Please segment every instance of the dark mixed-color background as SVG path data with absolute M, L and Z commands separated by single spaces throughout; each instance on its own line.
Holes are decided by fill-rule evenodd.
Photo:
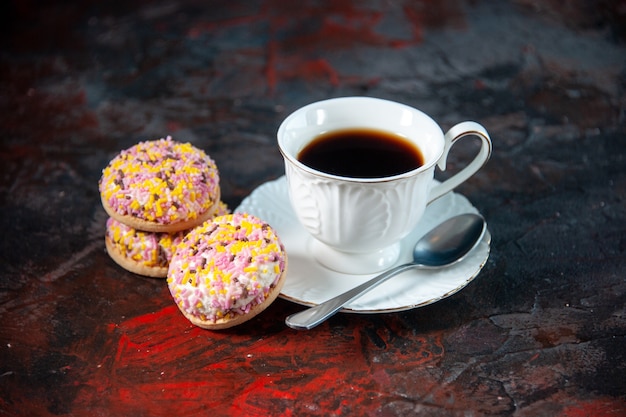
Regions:
M 281 1 L 14 1 L 0 7 L 0 416 L 194 416 L 198 415 L 355 416 L 517 416 L 617 417 L 626 415 L 626 1 L 453 0 Z M 340 314 L 312 331 L 298 332 L 285 327 L 283 317 L 302 308 L 280 299 L 256 319 L 229 331 L 211 332 L 192 327 L 178 312 L 163 281 L 139 277 L 118 267 L 104 252 L 104 212 L 100 205 L 97 184 L 102 169 L 118 151 L 141 141 L 170 135 L 206 150 L 220 166 L 223 198 L 233 209 L 257 186 L 284 173 L 275 139 L 277 126 L 287 114 L 310 101 L 348 95 L 364 95 L 396 100 L 424 110 L 447 129 L 460 120 L 477 120 L 490 131 L 495 148 L 488 166 L 458 189 L 485 215 L 493 238 L 490 258 L 479 277 L 458 294 L 430 306 L 400 313 L 373 315 Z M 472 146 L 459 146 L 448 164 L 452 171 L 473 153 Z

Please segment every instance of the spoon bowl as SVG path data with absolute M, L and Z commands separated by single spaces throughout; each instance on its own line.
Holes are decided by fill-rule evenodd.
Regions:
M 443 222 L 430 231 L 417 242 L 413 251 L 413 263 L 417 264 L 424 267 L 443 267 L 460 261 L 480 242 L 486 231 L 486 224 L 481 215 L 468 213 L 453 217 Z
M 285 321 L 288 327 L 300 330 L 312 329 L 333 315 L 344 306 L 401 272 L 414 268 L 442 268 L 460 261 L 477 246 L 486 232 L 486 223 L 483 217 L 477 214 L 467 213 L 450 218 L 437 226 L 423 236 L 416 244 L 413 253 L 413 262 L 400 265 L 387 271 L 348 291 L 318 305 L 294 314 L 287 317 Z

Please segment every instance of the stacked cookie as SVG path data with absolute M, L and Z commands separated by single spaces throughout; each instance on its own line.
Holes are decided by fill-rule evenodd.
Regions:
M 105 239 L 107 251 L 113 260 L 125 269 L 138 274 L 154 277 L 166 277 L 175 248 L 189 230 L 216 216 L 228 213 L 227 207 L 220 201 L 219 173 L 215 162 L 203 151 L 187 143 L 180 143 L 168 138 L 141 142 L 119 153 L 104 169 L 99 184 L 101 199 L 104 209 L 110 217 L 107 221 Z
M 107 251 L 113 260 L 126 270 L 142 275 L 165 278 L 172 296 L 183 315 L 196 326 L 214 330 L 228 328 L 250 320 L 271 304 L 280 292 L 285 280 L 287 265 L 287 257 L 284 246 L 270 225 L 255 216 L 244 213 L 229 214 L 226 205 L 220 201 L 219 175 L 215 162 L 202 151 L 189 144 L 178 143 L 168 138 L 143 142 L 119 153 L 104 169 L 99 184 L 102 204 L 109 217 L 106 223 L 105 243 Z

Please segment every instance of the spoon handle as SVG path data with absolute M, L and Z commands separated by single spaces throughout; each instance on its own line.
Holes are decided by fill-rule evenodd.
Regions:
M 345 305 L 358 298 L 384 282 L 390 278 L 404 271 L 419 265 L 415 263 L 407 263 L 391 269 L 381 274 L 350 290 L 313 307 L 291 315 L 287 317 L 285 321 L 288 326 L 294 329 L 301 330 L 306 330 L 311 329 L 320 324 L 333 315 Z

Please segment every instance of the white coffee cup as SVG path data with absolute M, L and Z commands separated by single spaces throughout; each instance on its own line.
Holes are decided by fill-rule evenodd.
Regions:
M 489 159 L 491 152 L 491 141 L 486 129 L 477 123 L 468 121 L 457 124 L 444 135 L 440 127 L 426 114 L 409 106 L 386 100 L 363 97 L 344 97 L 312 103 L 295 111 L 285 119 L 278 129 L 278 145 L 284 159 L 290 201 L 300 222 L 311 235 L 311 253 L 320 264 L 336 271 L 353 274 L 368 274 L 387 269 L 397 260 L 400 248 L 399 241 L 415 228 L 429 203 L 453 189 L 477 172 Z M 424 165 L 407 172 L 383 178 L 353 178 L 334 175 L 311 168 L 298 160 L 299 153 L 314 139 L 323 133 L 352 128 L 364 128 L 394 133 L 413 143 L 423 153 Z M 445 170 L 448 153 L 455 142 L 468 134 L 481 139 L 480 151 L 467 166 L 441 184 L 434 181 L 435 166 Z

